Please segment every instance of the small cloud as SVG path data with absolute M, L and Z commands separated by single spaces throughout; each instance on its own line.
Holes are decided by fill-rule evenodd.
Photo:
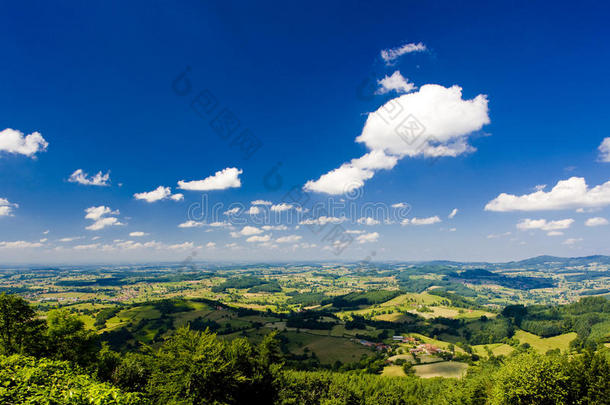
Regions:
M 214 249 L 216 247 L 216 243 L 214 242 L 209 242 L 206 244 L 206 248 L 210 249 Z
M 213 175 L 202 180 L 188 181 L 182 180 L 178 182 L 179 188 L 184 190 L 199 191 L 203 191 L 222 190 L 230 188 L 237 188 L 241 187 L 241 182 L 238 176 L 243 173 L 243 170 L 235 168 L 225 168 L 224 170 L 218 171 Z
M 71 174 L 68 180 L 69 182 L 76 183 L 83 185 L 102 186 L 108 186 L 110 178 L 109 172 L 103 175 L 101 171 L 94 175 L 95 176 L 90 176 L 81 169 L 77 169 L 76 171 Z
M 270 239 L 270 235 L 262 235 L 264 236 L 254 235 L 256 236 L 251 236 L 245 240 L 247 241 L 245 242 L 252 243 L 258 243 L 269 242 L 271 238 Z
M 149 235 L 150 234 L 140 231 L 133 231 L 135 232 L 130 232 L 129 235 L 131 237 L 140 237 Z
M 264 200 L 255 200 L 251 202 L 251 205 L 272 205 L 272 202 Z
M 517 228 L 521 230 L 527 230 L 540 229 L 546 231 L 551 231 L 555 230 L 568 229 L 574 221 L 572 218 L 560 220 L 552 221 L 548 221 L 544 219 L 539 219 L 535 220 L 527 218 L 523 220 L 517 224 Z
M 81 239 L 83 237 L 79 236 L 77 237 L 66 237 L 58 239 L 58 242 L 67 243 L 77 240 Z
M 5 216 L 13 216 L 13 209 L 18 208 L 18 204 L 10 203 L 7 199 L 3 198 L 0 198 L 0 217 Z
M 411 53 L 416 52 L 422 52 L 427 50 L 426 46 L 420 42 L 416 44 L 414 43 L 408 43 L 403 45 L 399 47 L 388 49 L 382 50 L 380 54 L 382 59 L 386 62 L 387 65 L 391 65 L 394 60 L 398 59 L 402 55 Z
M 4 241 L 0 242 L 0 249 L 19 249 L 34 248 L 43 246 L 41 242 L 31 242 L 20 240 L 18 241 Z
M 294 243 L 300 241 L 302 238 L 302 236 L 298 235 L 287 235 L 289 236 L 284 236 L 276 239 L 276 242 L 281 243 Z
M 336 224 L 344 222 L 347 220 L 345 217 L 334 217 L 320 216 L 320 217 L 313 219 L 307 219 L 300 221 L 299 225 L 324 225 L 328 223 Z
M 281 204 L 272 205 L 270 209 L 272 211 L 277 212 L 281 212 L 289 210 L 293 208 L 293 205 L 284 203 L 279 203 Z
M 250 215 L 256 215 L 260 213 L 261 211 L 261 210 L 258 206 L 252 205 L 247 212 Z
M 178 225 L 179 228 L 186 228 L 201 227 L 205 225 L 204 222 L 200 222 L 192 220 L 189 220 L 185 222 Z
M 379 87 L 375 94 L 385 94 L 394 91 L 398 93 L 407 93 L 412 91 L 416 89 L 415 85 L 402 76 L 400 72 L 397 70 L 390 76 L 386 76 L 382 79 L 378 80 Z
M 356 237 L 357 242 L 361 244 L 366 243 L 368 243 L 377 242 L 379 238 L 379 234 L 378 232 L 374 232 L 372 233 L 362 234 Z
M 370 226 L 381 224 L 379 220 L 376 220 L 370 217 L 362 217 L 357 220 L 357 223 L 360 224 Z
M 449 219 L 453 219 L 456 215 L 458 213 L 458 209 L 456 208 L 454 208 L 448 216 Z
M 262 229 L 266 231 L 270 231 L 272 230 L 279 231 L 283 231 L 288 229 L 288 227 L 284 225 L 273 225 L 275 226 L 268 225 L 264 225 L 266 226 L 262 226 Z
M 401 225 L 405 226 L 410 224 L 411 225 L 429 225 L 438 223 L 442 222 L 440 218 L 437 216 L 433 216 L 431 217 L 423 218 L 419 218 L 415 217 L 411 219 L 404 219 L 401 223 Z
M 34 157 L 36 153 L 42 152 L 47 149 L 48 143 L 39 132 L 34 132 L 26 136 L 20 131 L 8 128 L 0 131 L 0 153 L 3 152 L 13 154 L 21 154 L 30 157 Z
M 605 218 L 601 217 L 594 217 L 586 220 L 585 225 L 589 227 L 601 226 L 608 225 L 609 221 Z
M 547 236 L 562 236 L 564 233 L 561 231 L 551 231 L 547 233 Z
M 392 208 L 405 208 L 409 205 L 403 202 L 399 202 L 391 205 Z
M 108 207 L 104 206 L 98 206 L 85 209 L 86 214 L 85 218 L 89 219 L 95 222 L 84 229 L 95 231 L 100 230 L 106 227 L 113 226 L 120 226 L 124 224 L 119 221 L 116 217 L 110 215 L 119 215 L 119 210 L 113 211 Z
M 602 142 L 598 148 L 599 152 L 600 152 L 599 157 L 600 161 L 605 162 L 610 162 L 610 137 L 606 137 Z
M 175 201 L 179 201 L 183 199 L 183 194 L 174 194 L 172 195 L 170 187 L 159 186 L 159 187 L 152 191 L 148 192 L 136 193 L 133 195 L 135 199 L 139 200 L 143 200 L 150 203 L 167 199 L 171 199 Z
M 580 238 L 569 238 L 565 240 L 562 244 L 570 246 L 572 246 L 582 241 L 584 239 Z

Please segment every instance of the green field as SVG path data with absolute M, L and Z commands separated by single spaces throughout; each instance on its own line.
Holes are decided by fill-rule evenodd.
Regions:
M 485 347 L 489 348 L 492 352 L 494 356 L 504 355 L 504 356 L 508 355 L 514 351 L 513 347 L 509 345 L 501 343 L 494 343 L 496 344 L 478 345 L 472 346 L 473 352 L 482 357 L 488 357 L 488 353 L 485 349 Z
M 548 338 L 543 338 L 522 330 L 518 330 L 514 337 L 519 340 L 521 344 L 527 343 L 536 350 L 541 353 L 545 353 L 549 350 L 558 349 L 562 351 L 568 351 L 570 342 L 576 338 L 577 334 L 573 332 L 568 333 Z

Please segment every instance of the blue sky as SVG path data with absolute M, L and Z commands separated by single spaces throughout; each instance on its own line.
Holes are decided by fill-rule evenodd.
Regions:
M 610 180 L 610 122 L 608 111 L 610 57 L 608 7 L 600 3 L 488 2 L 408 2 L 365 4 L 314 2 L 292 5 L 184 1 L 176 4 L 166 2 L 94 3 L 5 2 L 0 7 L 0 186 L 0 263 L 31 263 L 179 260 L 194 256 L 195 260 L 510 260 L 541 254 L 569 256 L 609 254 Z M 378 121 L 396 103 L 425 130 L 411 144 Z M 240 124 L 219 125 L 209 123 L 225 110 Z M 299 208 L 287 193 L 294 187 L 308 200 Z M 254 216 L 248 213 L 254 200 L 267 201 Z M 335 207 L 332 212 L 318 210 L 313 202 Z M 193 215 L 204 200 L 209 211 Z M 232 208 L 240 209 L 236 215 L 222 214 Z

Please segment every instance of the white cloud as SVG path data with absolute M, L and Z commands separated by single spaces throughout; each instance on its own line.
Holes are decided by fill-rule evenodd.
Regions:
M 164 200 L 169 198 L 175 201 L 179 201 L 183 199 L 183 194 L 178 193 L 172 195 L 170 187 L 159 186 L 159 187 L 152 191 L 148 192 L 136 193 L 133 195 L 135 199 L 144 200 L 149 203 Z
M 189 220 L 185 222 L 178 225 L 179 228 L 186 228 L 201 227 L 206 224 L 205 223 L 192 220 Z
M 334 217 L 320 216 L 320 217 L 313 219 L 307 219 L 300 221 L 299 225 L 324 225 L 328 223 L 338 224 L 346 221 L 346 217 L 337 218 L 339 217 Z
M 561 231 L 551 231 L 547 233 L 547 236 L 562 236 L 564 233 Z
M 150 234 L 140 231 L 133 231 L 135 232 L 130 232 L 129 235 L 131 237 L 140 237 L 149 235 Z
M 266 231 L 274 230 L 279 231 L 287 230 L 288 228 L 287 226 L 283 225 L 273 225 L 275 226 L 268 225 L 264 225 L 266 226 L 262 226 L 262 229 Z
M 448 216 L 449 219 L 453 219 L 456 215 L 458 213 L 458 209 L 456 208 L 454 208 Z
M 579 208 L 589 208 L 602 207 L 610 205 L 610 181 L 592 188 L 588 187 L 583 177 L 572 177 L 566 180 L 559 181 L 551 190 L 547 192 L 540 190 L 530 194 L 525 194 L 520 196 L 504 193 L 501 194 L 485 206 L 485 210 L 490 211 L 504 212 L 511 211 L 528 211 L 557 210 Z
M 32 158 L 36 153 L 41 152 L 46 150 L 48 143 L 39 132 L 34 132 L 26 136 L 20 131 L 9 128 L 0 131 L 0 152 L 3 152 L 15 154 L 21 154 Z
M 231 216 L 235 215 L 239 212 L 241 208 L 239 207 L 236 207 L 229 209 L 223 213 L 223 214 L 227 216 Z
M 363 186 L 365 181 L 373 177 L 376 170 L 383 169 L 392 169 L 396 164 L 399 158 L 387 155 L 382 151 L 374 150 L 361 157 L 344 164 L 340 167 L 329 172 L 323 175 L 317 180 L 310 180 L 304 185 L 304 190 L 335 195 L 348 193 Z
M 364 243 L 368 243 L 377 242 L 379 238 L 379 233 L 377 232 L 372 232 L 374 233 L 363 234 L 356 237 L 356 239 L 359 243 L 363 244 Z
M 605 218 L 601 217 L 594 217 L 586 220 L 585 225 L 589 227 L 608 225 L 609 221 Z
M 248 236 L 255 235 L 263 233 L 264 232 L 260 229 L 256 227 L 252 226 L 244 226 L 238 233 L 234 233 L 240 236 Z
M 580 238 L 567 238 L 562 244 L 570 246 L 574 245 L 582 241 L 584 239 Z
M 251 205 L 272 205 L 272 202 L 264 200 L 255 200 L 251 202 Z
M 256 236 L 251 236 L 245 240 L 247 241 L 245 242 L 254 243 L 269 242 L 271 238 L 270 239 L 270 235 L 264 235 L 262 236 L 258 235 L 254 235 Z
M 217 221 L 215 222 L 209 223 L 208 226 L 213 227 L 230 227 L 231 225 L 231 224 L 227 222 L 223 222 Z
M 18 204 L 10 203 L 7 199 L 3 198 L 0 198 L 0 217 L 5 216 L 12 216 L 14 208 L 18 208 Z
M 369 226 L 377 225 L 380 224 L 380 220 L 376 220 L 370 217 L 362 217 L 357 220 L 357 223 Z
M 405 208 L 409 205 L 403 202 L 399 202 L 391 205 L 392 208 Z
M 527 230 L 540 229 L 546 231 L 551 231 L 555 230 L 568 229 L 574 221 L 572 218 L 560 220 L 552 221 L 548 221 L 544 219 L 539 219 L 535 220 L 527 218 L 523 220 L 516 225 L 518 229 L 523 230 Z
M 276 239 L 276 242 L 281 243 L 292 243 L 297 242 L 302 239 L 302 236 L 298 235 L 290 235 L 286 236 L 280 237 Z
M 348 234 L 362 234 L 366 232 L 362 230 L 361 230 L 346 230 L 345 233 Z
M 76 171 L 71 174 L 68 180 L 69 182 L 76 183 L 84 185 L 103 186 L 108 186 L 110 178 L 109 172 L 103 175 L 101 171 L 94 175 L 95 176 L 90 176 L 81 169 L 77 169 Z
M 393 168 L 399 159 L 406 157 L 437 157 L 446 156 L 455 157 L 475 150 L 468 142 L 468 136 L 490 122 L 488 114 L 488 101 L 486 96 L 480 95 L 470 100 L 462 100 L 462 90 L 458 85 L 447 88 L 432 83 L 421 87 L 419 91 L 403 95 L 389 101 L 376 111 L 369 114 L 361 134 L 356 138 L 356 142 L 364 143 L 370 152 L 360 158 L 351 161 L 305 184 L 304 190 L 335 195 L 350 192 L 363 186 L 365 181 L 373 177 L 376 170 Z
M 123 223 L 119 222 L 119 220 L 115 217 L 105 217 L 97 220 L 91 225 L 87 226 L 86 229 L 94 231 L 103 229 L 104 228 L 110 226 L 117 226 L 124 225 Z
M 293 208 L 293 207 L 291 204 L 281 203 L 280 204 L 272 205 L 270 209 L 272 211 L 277 212 L 281 212 L 289 210 Z
M 0 244 L 0 248 L 5 249 L 17 249 L 32 248 L 44 246 L 39 242 L 30 242 L 21 240 L 19 241 L 1 241 Z
M 404 78 L 398 70 L 390 76 L 386 76 L 382 79 L 378 80 L 379 87 L 375 94 L 385 94 L 395 90 L 398 93 L 407 93 L 416 89 L 414 84 L 409 82 L 408 79 Z
M 401 56 L 405 54 L 416 52 L 422 52 L 427 50 L 426 46 L 421 42 L 416 44 L 414 43 L 408 43 L 403 45 L 399 47 L 388 49 L 382 50 L 380 54 L 382 59 L 389 65 L 390 64 Z
M 433 217 L 419 218 L 415 217 L 411 219 L 404 219 L 401 223 L 403 226 L 411 224 L 412 225 L 429 225 L 437 223 L 442 222 L 440 218 L 437 216 L 431 216 Z
M 599 152 L 600 152 L 599 159 L 603 162 L 610 162 L 610 137 L 606 137 L 602 142 L 598 148 Z
M 86 227 L 86 229 L 94 231 L 102 229 L 109 226 L 120 226 L 125 224 L 121 222 L 115 217 L 109 215 L 119 215 L 119 210 L 113 211 L 108 207 L 104 206 L 97 206 L 85 209 L 86 214 L 85 218 L 89 219 L 94 221 L 94 223 Z
M 80 236 L 78 237 L 66 237 L 58 239 L 59 242 L 66 243 L 81 239 L 82 237 Z
M 216 243 L 214 242 L 209 242 L 206 244 L 206 248 L 213 249 L 216 247 Z
M 203 180 L 187 181 L 182 180 L 178 182 L 179 188 L 184 190 L 199 191 L 224 190 L 230 188 L 238 188 L 242 185 L 238 175 L 243 174 L 243 170 L 235 168 L 225 168 L 224 170 L 218 171 L 213 175 L 208 177 Z
M 97 206 L 95 207 L 90 207 L 86 209 L 85 210 L 86 214 L 85 219 L 97 220 L 106 215 L 119 215 L 119 210 L 113 211 L 108 207 L 104 206 Z

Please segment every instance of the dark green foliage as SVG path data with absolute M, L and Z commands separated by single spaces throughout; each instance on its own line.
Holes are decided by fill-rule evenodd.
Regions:
M 385 302 L 401 294 L 400 291 L 375 290 L 373 291 L 351 293 L 333 298 L 330 302 L 332 303 L 333 307 L 342 309 L 346 308 L 357 307 L 361 305 L 372 305 Z
M 49 312 L 47 316 L 46 345 L 46 355 L 51 358 L 70 361 L 85 367 L 94 363 L 99 349 L 98 342 L 98 335 L 94 332 L 85 330 L 83 322 L 77 316 L 72 314 L 66 309 L 58 309 Z
M 3 293 L 0 296 L 0 354 L 11 354 L 15 353 L 28 354 L 35 354 L 40 353 L 43 349 L 42 335 L 44 328 L 44 321 L 37 319 L 35 312 L 24 299 L 16 295 L 7 295 Z
M 187 328 L 182 328 L 177 330 L 174 336 L 167 340 L 156 354 L 152 373 L 148 385 L 149 394 L 155 403 L 164 404 L 170 403 L 177 404 L 248 404 L 273 403 L 275 395 L 273 384 L 274 379 L 272 363 L 274 354 L 273 347 L 267 343 L 259 349 L 252 347 L 248 341 L 240 338 L 229 342 L 219 340 L 212 333 L 192 331 Z
M 253 293 L 267 292 L 268 293 L 280 292 L 283 290 L 282 289 L 278 282 L 274 280 L 274 281 L 254 286 L 249 289 L 248 292 Z
M 35 358 L 18 355 L 8 357 L 0 356 L 0 403 L 7 404 L 72 404 L 76 405 L 95 404 L 105 405 L 107 404 L 126 405 L 145 404 L 140 395 L 121 392 L 118 388 L 106 383 L 100 383 L 69 362 Z
M 242 277 L 237 277 L 231 278 L 227 280 L 219 285 L 212 287 L 212 292 L 223 292 L 230 288 L 241 289 L 245 289 L 264 284 L 267 282 L 257 277 L 249 276 L 244 276 Z

